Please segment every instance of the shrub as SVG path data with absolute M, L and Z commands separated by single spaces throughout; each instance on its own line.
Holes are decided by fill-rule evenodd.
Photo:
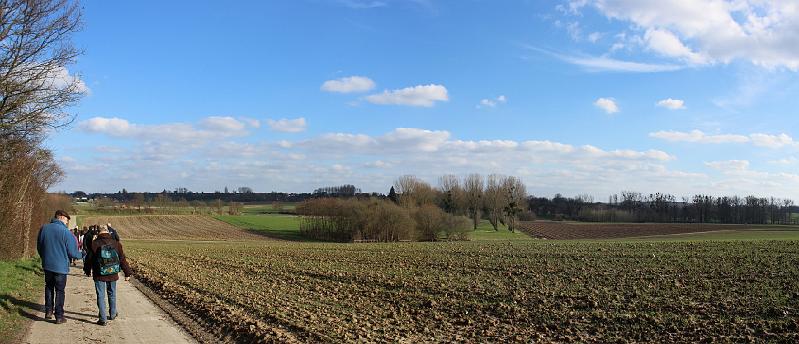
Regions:
M 444 233 L 445 237 L 449 240 L 468 240 L 467 232 L 471 229 L 472 224 L 470 219 L 466 217 L 462 216 L 457 216 L 449 214 L 445 214 L 442 220 L 444 224 Z
M 301 217 L 300 231 L 303 236 L 320 240 L 345 242 L 356 240 L 371 240 L 385 242 L 412 240 L 420 240 L 435 241 L 442 235 L 452 240 L 463 240 L 469 225 L 465 218 L 448 214 L 432 204 L 409 208 L 402 207 L 388 200 L 372 199 L 356 199 L 319 198 L 306 201 L 299 205 L 296 210 Z
M 427 204 L 413 210 L 413 217 L 415 224 L 416 233 L 419 240 L 426 241 L 436 241 L 438 237 L 439 232 L 443 231 L 446 224 L 443 221 L 447 214 L 436 206 Z

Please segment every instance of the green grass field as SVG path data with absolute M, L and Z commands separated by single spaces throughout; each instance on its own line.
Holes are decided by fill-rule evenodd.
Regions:
M 293 212 L 296 208 L 297 203 L 281 203 L 281 208 L 277 209 L 271 204 L 260 204 L 244 205 L 242 211 L 242 215 L 254 215 L 275 214 L 281 212 Z
M 506 226 L 500 225 L 499 230 L 495 231 L 488 220 L 482 220 L 478 226 L 477 230 L 471 231 L 468 232 L 468 236 L 471 241 L 513 241 L 534 240 L 532 237 L 520 231 L 510 232 Z
M 296 216 L 288 215 L 227 215 L 215 216 L 215 218 L 222 221 L 241 228 L 258 232 L 266 236 L 284 240 L 301 241 L 308 241 L 308 239 L 300 235 L 299 228 L 300 219 Z
M 26 328 L 26 320 L 40 315 L 39 300 L 42 290 L 43 280 L 40 259 L 26 259 L 10 261 L 0 261 L 0 343 L 13 343 L 20 342 Z

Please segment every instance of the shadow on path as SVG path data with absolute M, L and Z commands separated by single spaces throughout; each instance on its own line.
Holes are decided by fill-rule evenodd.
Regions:
M 8 304 L 10 303 L 18 308 L 18 313 L 28 319 L 35 321 L 40 321 L 44 320 L 44 305 L 38 303 L 25 300 L 21 300 L 13 296 L 6 294 L 2 294 L 0 297 L 0 307 L 4 308 L 7 312 L 11 308 Z M 92 323 L 91 321 L 87 321 L 79 318 L 68 316 L 69 315 L 89 317 L 93 317 L 97 314 L 88 314 L 69 311 L 65 309 L 65 318 L 85 322 Z

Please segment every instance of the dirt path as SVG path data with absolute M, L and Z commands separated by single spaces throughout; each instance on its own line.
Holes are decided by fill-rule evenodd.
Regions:
M 67 282 L 65 301 L 65 324 L 55 325 L 52 320 L 43 320 L 44 313 L 31 310 L 31 318 L 36 317 L 28 332 L 24 342 L 32 344 L 47 343 L 197 343 L 167 315 L 129 282 L 125 282 L 120 273 L 120 279 L 117 283 L 117 308 L 120 316 L 105 326 L 100 326 L 94 323 L 99 319 L 93 280 L 84 276 L 80 267 L 72 267 Z M 44 305 L 42 296 L 39 304 Z

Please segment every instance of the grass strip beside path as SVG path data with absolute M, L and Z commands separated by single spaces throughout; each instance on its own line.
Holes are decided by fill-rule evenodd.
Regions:
M 37 318 L 36 312 L 40 312 L 38 301 L 42 290 L 43 278 L 40 259 L 20 259 L 22 260 L 0 261 L 0 343 L 17 343 L 21 341 L 32 318 Z

